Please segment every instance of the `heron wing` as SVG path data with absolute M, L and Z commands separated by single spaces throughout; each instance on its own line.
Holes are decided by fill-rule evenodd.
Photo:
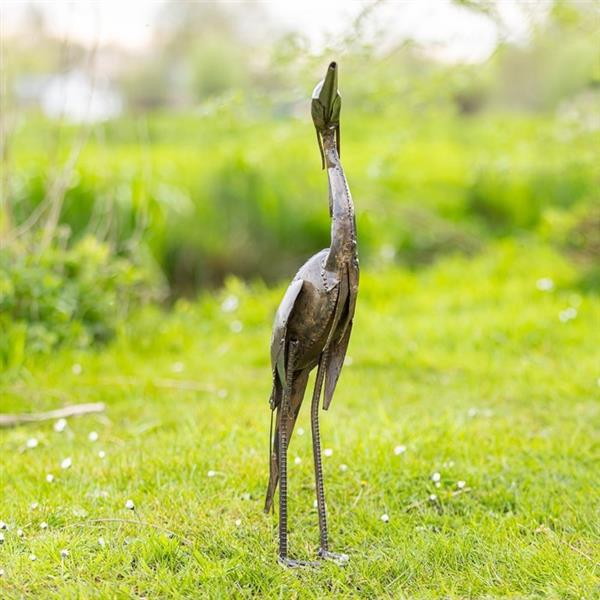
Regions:
M 271 364 L 273 373 L 274 383 L 278 374 L 280 383 L 283 385 L 286 379 L 285 373 L 286 363 L 286 342 L 287 326 L 295 305 L 295 303 L 303 285 L 303 279 L 295 279 L 288 287 L 278 308 L 274 319 L 273 330 L 271 341 Z
M 324 390 L 323 409 L 327 410 L 330 405 L 344 361 L 351 334 L 358 290 L 358 263 L 355 268 L 351 268 L 346 271 L 346 284 L 345 288 L 347 292 L 346 297 L 344 298 L 342 307 L 336 307 L 336 313 L 339 315 L 337 319 L 342 319 L 344 323 L 341 334 L 338 339 L 332 341 L 329 345 L 325 377 Z

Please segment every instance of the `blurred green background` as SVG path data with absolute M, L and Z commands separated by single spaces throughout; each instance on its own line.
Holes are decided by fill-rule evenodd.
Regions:
M 442 9 L 467 28 L 493 31 L 484 51 L 471 30 L 473 54 L 452 55 L 452 40 L 444 46 L 422 35 L 435 26 L 434 20 L 400 32 L 396 27 L 419 3 L 365 3 L 316 46 L 308 32 L 281 27 L 262 3 L 164 3 L 153 10 L 146 44 L 133 50 L 89 36 L 57 32 L 51 12 L 33 3 L 20 11 L 20 27 L 3 26 L 2 166 L 0 318 L 5 330 L 15 326 L 42 350 L 68 337 L 84 345 L 110 336 L 121 312 L 147 299 L 170 301 L 222 283 L 228 275 L 274 282 L 290 276 L 306 257 L 329 243 L 327 191 L 309 113 L 309 96 L 330 58 L 340 61 L 343 103 L 342 156 L 356 204 L 361 259 L 365 267 L 397 263 L 416 270 L 450 253 L 475 254 L 496 238 L 515 237 L 553 245 L 581 266 L 582 285 L 597 290 L 600 227 L 599 188 L 600 74 L 597 3 L 583 2 L 516 3 L 508 13 L 506 3 L 468 1 L 430 3 L 433 17 Z

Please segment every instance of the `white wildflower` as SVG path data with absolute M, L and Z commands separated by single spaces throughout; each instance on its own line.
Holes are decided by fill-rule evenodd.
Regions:
M 32 449 L 37 447 L 39 443 L 37 439 L 38 438 L 29 438 L 26 443 L 27 448 Z
M 88 440 L 91 442 L 95 442 L 98 440 L 99 436 L 97 432 L 95 431 L 91 431 L 88 435 Z
M 241 519 L 236 519 L 235 524 L 238 527 L 240 527 L 242 523 Z
M 429 500 L 433 502 L 435 502 L 437 500 L 437 496 L 436 494 L 432 494 L 429 496 Z
M 185 366 L 183 362 L 177 361 L 171 365 L 171 371 L 174 373 L 181 373 L 185 370 Z
M 38 508 L 39 504 L 36 502 L 32 502 L 30 506 L 31 511 L 32 510 L 36 510 Z
M 69 469 L 72 465 L 72 461 L 71 457 L 68 457 L 62 460 L 60 465 L 63 470 Z
M 396 455 L 400 455 L 406 452 L 406 446 L 404 445 L 397 445 L 394 449 L 394 454 Z
M 19 538 L 23 538 L 25 534 L 23 530 L 21 529 L 17 529 L 17 535 Z
M 68 549 L 63 549 L 60 551 L 60 555 L 63 559 L 68 557 L 69 556 L 69 552 Z
M 574 307 L 568 307 L 568 308 L 564 310 L 559 313 L 559 320 L 564 323 L 574 319 L 577 317 L 577 309 Z
M 243 330 L 243 326 L 242 322 L 238 320 L 235 320 L 231 322 L 230 326 L 230 330 L 234 333 L 239 333 Z
M 325 448 L 323 452 L 324 456 L 329 457 L 331 457 L 333 454 L 333 450 L 330 448 Z
M 104 450 L 100 450 L 98 453 L 98 457 L 101 459 L 104 459 L 106 456 L 106 452 Z
M 4 535 L 3 533 L 0 533 L 0 543 L 1 545 L 4 541 L 5 540 Z
M 4 569 L 0 568 L 0 577 L 2 577 L 6 574 L 5 573 Z
M 50 473 L 49 472 L 46 476 L 46 482 L 51 483 L 54 481 L 54 475 Z
M 63 418 L 60 418 L 54 423 L 53 428 L 55 432 L 59 432 L 59 433 L 64 431 L 67 425 L 67 420 Z
M 135 506 L 134 502 L 130 499 L 128 499 L 125 504 L 125 507 L 130 510 L 135 510 Z
M 435 482 L 439 482 L 441 479 L 441 474 L 438 472 L 434 472 L 431 477 L 432 481 Z
M 212 478 L 216 476 L 216 471 L 212 470 L 210 470 L 207 472 L 207 476 L 210 478 Z
M 340 468 L 340 471 L 345 472 L 348 470 L 348 466 L 347 465 L 342 463 L 339 468 Z
M 460 479 L 457 483 L 457 488 L 459 489 L 463 489 L 465 487 L 466 483 L 465 481 L 461 480 Z
M 48 528 L 48 526 L 47 522 L 41 522 L 39 526 L 40 528 L 40 529 L 44 530 Z
M 382 522 L 386 523 L 389 522 L 390 518 L 388 514 L 387 513 L 383 513 L 380 518 Z
M 5 530 L 9 527 L 7 525 L 4 521 L 0 521 L 0 530 Z
M 32 553 L 32 554 L 29 555 L 29 560 L 32 561 L 36 561 L 37 559 L 36 555 Z
M 82 366 L 78 363 L 76 363 L 72 365 L 72 373 L 76 375 L 80 375 L 82 372 Z
M 296 456 L 294 460 L 294 463 L 297 465 L 301 464 L 302 460 L 300 457 Z
M 226 313 L 230 313 L 234 311 L 238 308 L 239 304 L 238 298 L 234 295 L 228 295 L 221 304 L 221 308 L 222 312 Z
M 99 537 L 98 539 L 98 543 L 101 547 L 105 547 L 105 541 L 103 537 Z
M 305 432 L 305 430 L 301 427 L 300 426 L 297 430 L 297 435 L 299 436 L 303 436 Z M 600 378 L 598 381 L 600 386 Z
M 351 366 L 353 363 L 353 357 L 349 356 L 346 356 L 343 363 L 344 366 Z
M 537 289 L 540 291 L 552 291 L 554 288 L 554 283 L 552 279 L 550 278 L 545 277 L 537 280 L 536 285 Z
M 467 412 L 468 417 L 475 417 L 478 413 L 478 409 L 474 407 L 470 408 L 469 408 Z

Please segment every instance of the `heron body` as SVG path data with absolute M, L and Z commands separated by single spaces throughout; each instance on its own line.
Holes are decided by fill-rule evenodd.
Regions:
M 321 459 L 318 411 L 321 392 L 324 385 L 323 409 L 328 409 L 341 371 L 352 329 L 359 279 L 354 208 L 351 196 L 340 160 L 339 114 L 341 102 L 337 87 L 337 64 L 331 63 L 324 81 L 314 89 L 312 101 L 312 112 L 324 166 L 327 170 L 329 186 L 329 204 L 331 220 L 331 245 L 313 256 L 301 267 L 286 291 L 275 317 L 271 342 L 271 360 L 273 376 L 273 387 L 270 400 L 271 409 L 276 412 L 276 423 L 270 459 L 270 476 L 265 505 L 266 512 L 272 507 L 275 491 L 279 482 L 279 551 L 280 561 L 287 566 L 298 566 L 304 564 L 289 558 L 287 552 L 287 448 L 304 395 L 310 371 L 317 367 L 317 372 L 311 410 L 311 420 L 321 543 L 318 556 L 341 561 L 345 556 L 329 552 Z

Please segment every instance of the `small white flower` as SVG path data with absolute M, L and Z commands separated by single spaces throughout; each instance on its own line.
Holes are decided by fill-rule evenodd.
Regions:
M 394 449 L 394 453 L 395 455 L 399 455 L 403 454 L 406 450 L 406 446 L 404 445 L 397 445 Z
M 303 436 L 305 432 L 305 430 L 301 427 L 300 426 L 297 430 L 297 435 L 299 436 Z M 600 386 L 600 378 L 598 381 Z
M 72 465 L 72 461 L 71 457 L 68 457 L 62 460 L 60 465 L 63 470 L 69 469 Z
M 465 487 L 466 483 L 465 481 L 461 480 L 460 479 L 457 483 L 457 488 L 459 489 L 463 489 Z
M 559 313 L 559 320 L 564 323 L 574 319 L 577 317 L 577 309 L 574 307 L 569 307 Z
M 68 549 L 63 549 L 60 551 L 60 555 L 63 559 L 68 557 L 69 556 L 69 552 Z
M 95 431 L 91 431 L 88 435 L 88 440 L 91 442 L 95 442 L 98 440 L 99 436 L 97 432 Z
M 36 561 L 37 559 L 36 555 L 32 553 L 32 554 L 29 555 L 29 560 L 32 561 Z
M 104 459 L 106 456 L 106 452 L 104 450 L 100 450 L 98 453 L 98 457 L 101 459 Z
M 241 519 L 236 519 L 235 524 L 238 527 L 240 527 L 242 523 Z
M 390 518 L 388 514 L 387 513 L 383 513 L 380 518 L 382 522 L 386 523 L 389 522 Z
M 432 481 L 435 482 L 439 482 L 441 479 L 441 474 L 438 472 L 434 472 L 431 477 Z
M 207 476 L 210 478 L 212 478 L 216 476 L 216 471 L 212 470 L 210 470 L 207 472 Z
M 134 510 L 135 508 L 135 506 L 134 502 L 130 499 L 128 499 L 125 504 L 125 507 L 130 510 Z
M 475 417 L 478 413 L 478 409 L 474 407 L 468 409 L 467 413 L 468 417 Z
M 44 530 L 48 528 L 48 524 L 45 522 L 41 522 L 39 526 L 40 528 L 40 529 Z
M 351 366 L 353 363 L 353 357 L 349 356 L 346 356 L 343 362 L 343 365 L 346 366 Z
M 0 577 L 2 577 L 6 574 L 5 573 L 4 569 L 1 569 L 0 567 Z
M 437 496 L 436 494 L 432 494 L 429 496 L 429 500 L 432 502 L 435 502 L 437 500 Z
M 434 482 L 436 483 L 434 484 L 436 488 L 440 488 L 441 486 L 441 482 L 437 481 L 438 482 Z
M 99 537 L 98 540 L 98 544 L 102 547 L 106 546 L 105 545 L 105 541 L 103 537 Z
M 39 504 L 37 502 L 33 502 L 32 504 L 31 502 L 30 509 L 32 510 L 36 510 L 38 508 Z
M 4 534 L 2 533 L 0 533 L 0 544 L 2 544 L 3 543 L 5 538 L 4 539 Z
M 72 365 L 72 373 L 76 375 L 80 375 L 82 372 L 82 366 L 78 363 L 76 363 Z
M 301 458 L 297 456 L 296 458 L 295 456 L 294 463 L 297 465 L 301 464 L 302 460 Z
M 19 538 L 23 538 L 25 534 L 23 530 L 22 529 L 18 529 L 17 531 L 17 535 Z
M 318 507 L 318 503 L 316 499 L 314 500 L 313 501 L 313 508 L 317 508 Z
M 245 492 L 241 494 L 241 499 L 247 501 L 251 499 L 251 497 L 250 493 L 246 492 Z
M 171 371 L 174 373 L 181 373 L 185 370 L 185 366 L 183 362 L 177 361 L 171 365 Z
M 60 418 L 54 423 L 53 428 L 55 432 L 59 432 L 59 433 L 64 431 L 67 425 L 67 420 L 63 418 Z
M 396 254 L 396 250 L 394 246 L 390 244 L 385 244 L 381 246 L 379 251 L 382 259 L 387 262 L 392 262 L 395 258 Z
M 339 468 L 340 468 L 340 471 L 345 472 L 348 470 L 348 466 L 347 465 L 342 463 Z
M 8 528 L 6 523 L 4 521 L 0 521 L 0 530 L 6 530 Z
M 54 475 L 50 473 L 49 472 L 46 476 L 46 480 L 48 483 L 52 483 L 54 480 Z
M 330 448 L 325 448 L 323 452 L 324 456 L 329 457 L 331 457 L 333 454 L 333 450 Z
M 539 291 L 552 291 L 554 288 L 554 283 L 552 279 L 545 277 L 537 280 L 536 285 L 536 286 Z
M 37 439 L 38 438 L 29 438 L 26 443 L 27 448 L 32 449 L 37 447 L 39 443 Z
M 239 333 L 243 330 L 243 326 L 242 322 L 238 320 L 235 320 L 231 322 L 230 326 L 230 330 L 234 333 Z
M 221 308 L 222 312 L 226 313 L 230 313 L 234 311 L 238 308 L 239 304 L 238 298 L 234 295 L 229 295 L 222 301 Z

